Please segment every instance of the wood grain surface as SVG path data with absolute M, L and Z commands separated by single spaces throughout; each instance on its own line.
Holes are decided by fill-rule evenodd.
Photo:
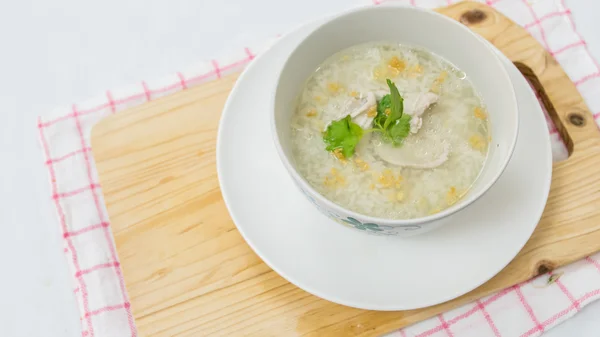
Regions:
M 552 188 L 544 214 L 534 234 L 521 252 L 506 268 L 486 284 L 459 298 L 437 306 L 412 311 L 380 312 L 349 308 L 317 298 L 290 284 L 264 264 L 250 249 L 237 231 L 228 214 L 220 193 L 215 164 L 216 130 L 222 107 L 237 76 L 232 76 L 169 96 L 109 117 L 93 128 L 92 140 L 93 150 L 136 323 L 141 336 L 247 336 L 377 336 L 459 306 L 600 250 L 600 134 L 591 115 L 577 90 L 557 63 L 526 31 L 492 9 L 482 4 L 466 2 L 440 9 L 440 12 L 464 23 L 490 41 L 511 59 L 536 87 L 568 147 L 570 156 L 568 160 L 554 164 Z

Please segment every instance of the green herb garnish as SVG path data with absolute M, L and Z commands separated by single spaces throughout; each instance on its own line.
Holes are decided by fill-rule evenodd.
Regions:
M 383 96 L 381 100 L 378 102 L 377 107 L 377 114 L 373 121 L 374 122 L 374 126 L 378 128 L 383 130 L 386 119 L 387 119 L 386 111 L 388 108 L 391 114 L 391 97 L 388 93 L 387 95 Z
M 409 115 L 403 114 L 403 100 L 396 86 L 391 80 L 387 79 L 387 83 L 390 90 L 390 94 L 386 95 L 378 102 L 377 109 L 377 114 L 373 121 L 374 125 L 374 130 L 382 132 L 382 135 L 385 140 L 392 142 L 393 145 L 397 146 L 401 144 L 404 138 L 408 136 L 410 132 L 410 126 L 411 116 Z
M 334 153 L 337 155 L 341 154 L 345 158 L 349 158 L 353 156 L 357 145 L 365 132 L 381 131 L 383 139 L 389 141 L 395 146 L 401 145 L 403 141 L 410 133 L 410 126 L 411 116 L 403 113 L 403 100 L 396 86 L 391 80 L 387 79 L 387 83 L 390 89 L 390 94 L 386 95 L 378 102 L 377 109 L 377 114 L 373 120 L 374 128 L 365 131 L 358 125 L 351 120 L 351 116 L 349 115 L 342 119 L 330 123 L 323 135 L 323 140 L 327 145 L 326 150 Z
M 560 277 L 564 274 L 564 272 L 560 272 L 555 274 L 550 274 L 548 278 L 544 284 L 540 285 L 533 284 L 533 287 L 536 288 L 545 288 L 557 282 Z
M 561 272 L 556 274 L 551 274 L 549 278 L 548 277 L 547 285 L 550 285 L 556 282 L 564 273 L 565 272 Z
M 400 145 L 404 138 L 405 138 L 409 135 L 410 131 L 410 127 L 411 115 L 403 114 L 400 118 L 395 121 L 388 129 L 388 134 L 391 140 L 394 145 Z
M 403 113 L 403 99 L 400 94 L 395 84 L 389 79 L 387 79 L 387 83 L 390 90 L 390 102 L 391 112 L 389 116 L 388 115 L 384 124 L 384 129 L 388 129 L 389 125 L 402 117 Z
M 326 151 L 335 151 L 336 149 L 340 149 L 345 158 L 350 158 L 354 154 L 356 146 L 362 137 L 364 132 L 362 128 L 351 120 L 351 116 L 349 115 L 340 120 L 331 122 L 324 133 L 323 138 L 324 142 L 327 144 Z

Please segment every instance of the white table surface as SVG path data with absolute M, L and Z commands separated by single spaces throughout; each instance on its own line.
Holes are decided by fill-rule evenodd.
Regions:
M 194 0 L 165 1 L 153 0 L 109 0 L 99 1 L 63 0 L 25 0 L 6 3 L 0 13 L 0 234 L 0 336 L 80 336 L 80 326 L 71 277 L 63 251 L 62 240 L 52 204 L 47 175 L 37 137 L 36 118 L 57 106 L 69 105 L 100 94 L 109 89 L 173 73 L 199 61 L 215 57 L 290 30 L 322 13 L 332 13 L 354 4 L 368 3 L 368 0 L 314 0 L 292 1 L 264 0 Z M 593 55 L 600 60 L 600 37 L 593 33 L 600 31 L 600 23 L 594 13 L 600 13 L 600 1 L 571 0 L 566 2 L 572 9 L 580 32 L 588 42 Z M 600 329 L 600 302 L 596 302 L 568 321 L 543 336 L 597 336 Z

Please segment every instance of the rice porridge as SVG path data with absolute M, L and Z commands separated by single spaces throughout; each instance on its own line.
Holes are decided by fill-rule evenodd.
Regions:
M 389 219 L 411 219 L 433 214 L 451 206 L 463 197 L 477 178 L 485 162 L 490 137 L 485 105 L 464 73 L 442 58 L 423 49 L 391 43 L 380 42 L 358 45 L 335 54 L 323 62 L 308 79 L 299 97 L 291 123 L 292 148 L 294 161 L 299 172 L 317 191 L 330 200 L 346 208 L 362 214 Z

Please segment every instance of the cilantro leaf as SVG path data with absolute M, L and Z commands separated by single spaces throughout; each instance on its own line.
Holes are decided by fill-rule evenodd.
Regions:
M 385 114 L 386 109 L 390 109 L 390 113 L 391 111 L 391 97 L 388 93 L 387 95 L 383 96 L 381 100 L 378 102 L 377 107 L 377 114 L 375 118 L 374 119 L 375 126 L 376 126 L 380 129 L 384 129 L 384 125 L 387 118 L 386 112 Z
M 382 138 L 396 146 L 401 145 L 404 138 L 406 138 L 410 133 L 410 122 L 412 118 L 410 115 L 403 114 L 403 99 L 396 86 L 391 80 L 387 79 L 387 83 L 390 90 L 390 94 L 384 95 L 377 105 L 377 114 L 373 121 L 373 129 L 370 131 L 377 131 L 382 133 Z
M 391 112 L 387 117 L 383 126 L 383 128 L 387 130 L 389 126 L 397 120 L 401 118 L 403 113 L 403 99 L 400 94 L 395 84 L 389 79 L 387 79 L 387 83 L 390 90 L 390 106 Z
M 410 134 L 410 122 L 412 118 L 410 115 L 404 114 L 402 117 L 395 121 L 393 125 L 391 125 L 388 131 L 389 138 L 394 145 L 400 145 L 405 138 Z
M 349 115 L 340 120 L 331 122 L 327 128 L 323 136 L 323 140 L 327 144 L 326 151 L 333 151 L 340 148 L 345 158 L 349 158 L 354 154 L 356 146 L 362 137 L 364 132 L 361 127 L 351 121 L 351 116 Z

